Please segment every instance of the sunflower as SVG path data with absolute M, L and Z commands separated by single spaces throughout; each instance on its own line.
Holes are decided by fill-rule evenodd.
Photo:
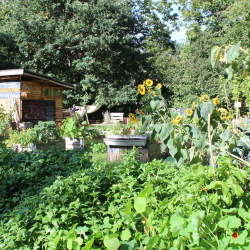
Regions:
M 219 99 L 216 97 L 217 98 L 213 99 L 213 104 L 214 102 L 215 106 L 217 106 L 219 102 Z
M 146 85 L 146 81 L 143 81 L 143 85 L 145 86 Z
M 183 116 L 179 115 L 174 119 L 177 120 L 178 122 L 183 118 L 181 117 Z
M 205 94 L 203 94 L 200 98 L 200 99 L 203 103 L 209 101 L 209 96 Z
M 155 97 L 158 96 L 154 90 L 153 92 Z
M 235 232 L 232 234 L 233 239 L 236 239 L 239 235 L 239 233 Z
M 235 117 L 231 116 L 228 116 L 225 118 L 229 119 L 233 119 Z
M 174 119 L 173 121 L 172 121 L 174 125 L 178 125 L 179 124 L 179 120 Z
M 185 112 L 188 116 L 191 116 L 193 113 L 194 112 L 190 109 L 186 109 Z
M 128 117 L 129 115 L 129 119 L 130 118 L 134 116 L 132 113 L 129 113 Z
M 138 89 L 141 95 L 144 95 L 146 91 L 145 87 L 141 84 L 139 84 L 138 87 Z
M 153 81 L 149 79 L 146 80 L 146 84 L 149 88 L 150 87 L 153 85 Z
M 219 108 L 218 111 L 219 112 L 222 114 L 220 115 L 227 116 L 228 112 L 227 109 L 223 108 Z
M 160 83 L 158 83 L 156 87 L 156 89 L 161 89 L 162 88 L 162 84 Z

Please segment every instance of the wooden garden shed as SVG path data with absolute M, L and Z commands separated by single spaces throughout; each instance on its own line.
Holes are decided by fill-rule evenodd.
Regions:
M 75 89 L 75 85 L 63 82 L 48 76 L 40 74 L 23 69 L 11 69 L 7 70 L 0 70 L 0 103 L 7 113 L 11 108 L 16 107 L 16 111 L 14 115 L 16 122 L 32 122 L 34 126 L 39 121 L 56 121 L 57 124 L 63 120 L 62 111 L 62 94 L 63 90 L 71 90 Z

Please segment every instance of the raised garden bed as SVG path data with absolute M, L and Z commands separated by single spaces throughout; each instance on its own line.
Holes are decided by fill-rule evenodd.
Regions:
M 165 153 L 161 153 L 161 146 L 159 142 L 155 140 L 153 140 L 149 141 L 149 139 L 147 135 L 127 135 L 129 136 L 124 135 L 118 136 L 120 135 L 108 135 L 104 140 L 104 141 L 107 146 L 107 155 L 108 161 L 112 162 L 115 161 L 121 161 L 121 155 L 125 153 L 127 151 L 131 151 L 135 145 L 135 147 L 139 149 L 136 151 L 143 154 L 138 154 L 138 159 L 142 162 L 148 162 L 153 160 L 154 159 L 159 159 L 164 157 Z

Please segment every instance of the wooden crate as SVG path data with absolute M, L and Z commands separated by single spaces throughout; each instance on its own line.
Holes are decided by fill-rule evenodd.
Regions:
M 111 121 L 111 123 L 122 122 L 123 122 L 124 113 L 110 113 Z

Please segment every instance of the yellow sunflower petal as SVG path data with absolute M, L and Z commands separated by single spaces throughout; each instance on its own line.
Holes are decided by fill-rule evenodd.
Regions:
M 149 79 L 146 80 L 146 85 L 150 87 L 153 85 L 153 81 Z
M 141 84 L 139 84 L 138 86 L 138 90 L 142 96 L 143 95 L 144 95 L 146 91 L 145 87 Z

